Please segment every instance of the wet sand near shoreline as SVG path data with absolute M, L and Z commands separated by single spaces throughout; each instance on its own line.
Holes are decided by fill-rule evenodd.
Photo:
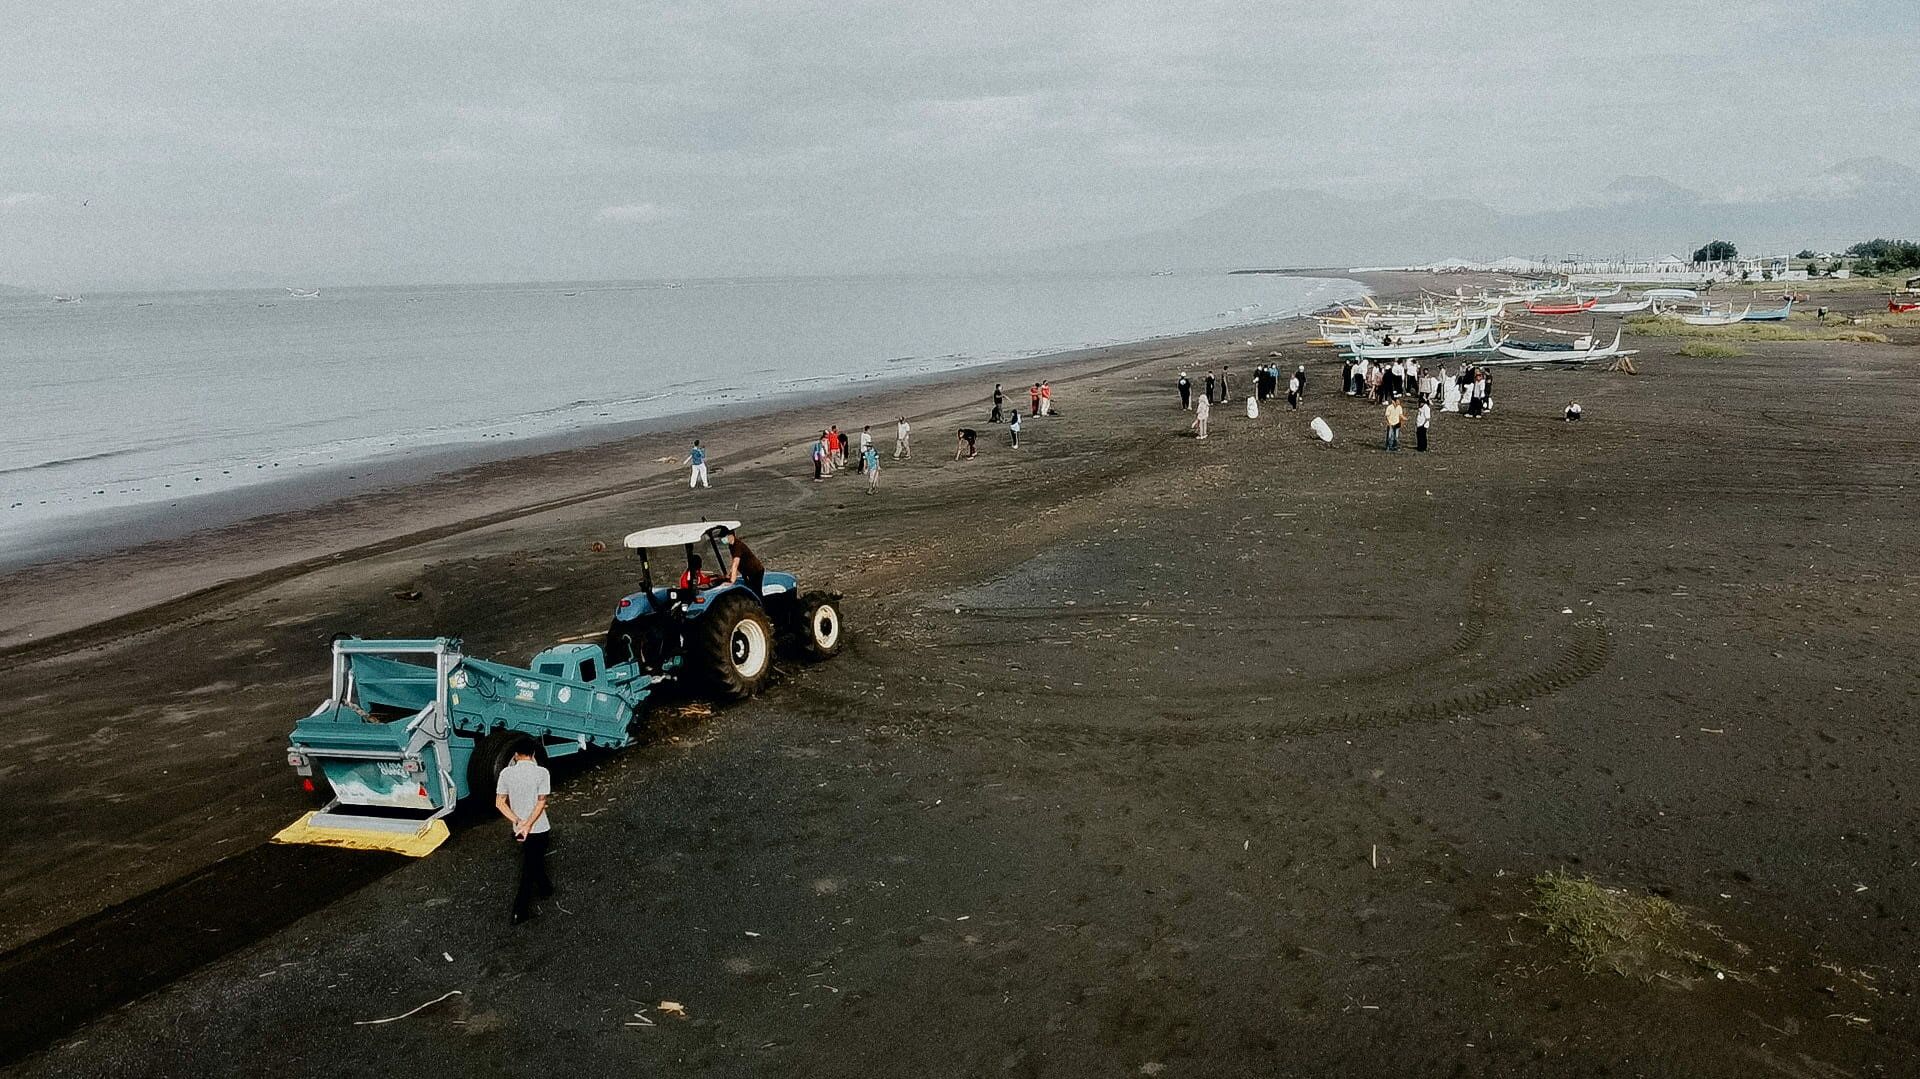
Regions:
M 208 883 L 200 904 L 284 901 L 195 873 L 227 852 L 239 857 L 304 807 L 281 756 L 287 727 L 322 692 L 326 635 L 463 635 L 473 654 L 519 660 L 555 638 L 599 628 L 632 563 L 587 545 L 672 516 L 740 516 L 769 564 L 847 592 L 852 646 L 826 666 L 793 666 L 763 699 L 724 710 L 669 704 L 647 746 L 559 772 L 554 869 L 563 893 L 531 926 L 506 926 L 511 844 L 483 819 L 424 862 L 370 869 L 263 864 L 260 874 L 367 875 L 368 887 L 286 907 L 289 925 L 60 1040 L 22 1072 L 111 1074 L 424 1068 L 513 1075 L 563 1058 L 649 1074 L 1756 1074 L 1895 1073 L 1914 1058 L 1915 844 L 1904 802 L 1920 768 L 1907 718 L 1915 699 L 1913 475 L 1920 437 L 1891 420 L 1920 408 L 1911 331 L 1890 344 L 1752 343 L 1742 359 L 1687 360 L 1672 339 L 1642 340 L 1641 374 L 1500 370 L 1490 419 L 1438 418 L 1432 454 L 1380 450 L 1377 411 L 1332 393 L 1339 362 L 1294 326 L 1157 345 L 1001 379 L 1055 376 L 1063 417 L 1028 422 L 1018 451 L 982 422 L 981 388 L 917 391 L 826 409 L 809 425 L 872 423 L 888 448 L 894 410 L 915 414 L 917 461 L 887 466 L 872 498 L 855 475 L 815 485 L 786 443 L 716 470 L 714 491 L 687 493 L 677 469 L 643 485 L 237 589 L 122 633 L 14 659 L 0 678 L 14 723 L 3 738 L 8 860 L 0 902 L 10 945 L 128 898 L 88 931 L 132 933 L 152 887 L 187 876 Z M 1649 982 L 1583 972 L 1529 915 L 1529 881 L 1557 867 L 1672 898 L 1731 941 L 1731 978 Z M 1306 408 L 1218 409 L 1209 441 L 1187 439 L 1171 378 L 1226 363 L 1243 391 L 1251 363 L 1275 349 L 1311 370 Z M 7 1005 L 90 978 L 84 962 L 26 984 L 15 952 L 0 967 Z M 953 462 L 952 428 L 982 429 L 980 458 Z M 461 995 L 396 1024 L 356 1028 L 456 989 Z M 1338 433 L 1330 448 L 1305 433 L 1316 414 Z M 1570 397 L 1588 419 L 1559 421 Z

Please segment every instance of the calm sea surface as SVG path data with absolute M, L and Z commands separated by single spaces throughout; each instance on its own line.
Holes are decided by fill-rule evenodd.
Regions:
M 1009 358 L 1271 320 L 1361 293 L 1355 282 L 1221 274 L 1157 276 L 882 277 L 327 289 L 310 298 L 260 290 L 86 295 L 68 304 L 37 297 L 0 297 L 0 551 L 96 510 L 156 504 L 394 454 L 479 440 L 524 438 L 877 378 L 944 370 Z

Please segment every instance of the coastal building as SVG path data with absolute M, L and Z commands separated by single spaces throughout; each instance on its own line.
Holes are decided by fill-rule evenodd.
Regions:
M 1550 271 L 1578 283 L 1614 282 L 1660 284 L 1703 283 L 1721 281 L 1782 281 L 1807 280 L 1808 274 L 1804 268 L 1794 269 L 1788 255 L 1774 255 L 1696 262 L 1674 254 L 1668 254 L 1658 258 L 1632 259 L 1589 259 L 1572 255 L 1550 266 Z

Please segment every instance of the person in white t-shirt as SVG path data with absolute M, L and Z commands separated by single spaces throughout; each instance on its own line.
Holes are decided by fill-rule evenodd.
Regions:
M 897 460 L 903 457 L 910 458 L 911 454 L 910 447 L 910 423 L 903 417 L 898 420 L 896 431 L 896 444 L 893 451 L 893 457 Z
M 512 924 L 518 925 L 533 915 L 533 898 L 548 898 L 555 892 L 544 862 L 550 841 L 551 826 L 547 811 L 551 788 L 550 772 L 537 763 L 531 745 L 523 742 L 513 753 L 510 765 L 501 771 L 496 782 L 495 808 L 513 824 L 513 837 L 521 846 L 521 868 L 512 913 Z

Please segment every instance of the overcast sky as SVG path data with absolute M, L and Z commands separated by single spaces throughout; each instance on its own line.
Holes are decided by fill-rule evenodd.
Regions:
M 0 280 L 55 287 L 252 270 L 295 284 L 845 270 L 878 262 L 1108 237 L 1167 223 L 1264 187 L 1317 187 L 1340 193 L 1445 192 L 1520 210 L 1578 203 L 1621 173 L 1654 173 L 1691 186 L 1759 191 L 1801 180 L 1844 158 L 1877 153 L 1920 166 L 1920 32 L 1911 0 L 1556 3 L 1053 2 L 978 0 L 855 2 L 368 0 L 0 3 Z

